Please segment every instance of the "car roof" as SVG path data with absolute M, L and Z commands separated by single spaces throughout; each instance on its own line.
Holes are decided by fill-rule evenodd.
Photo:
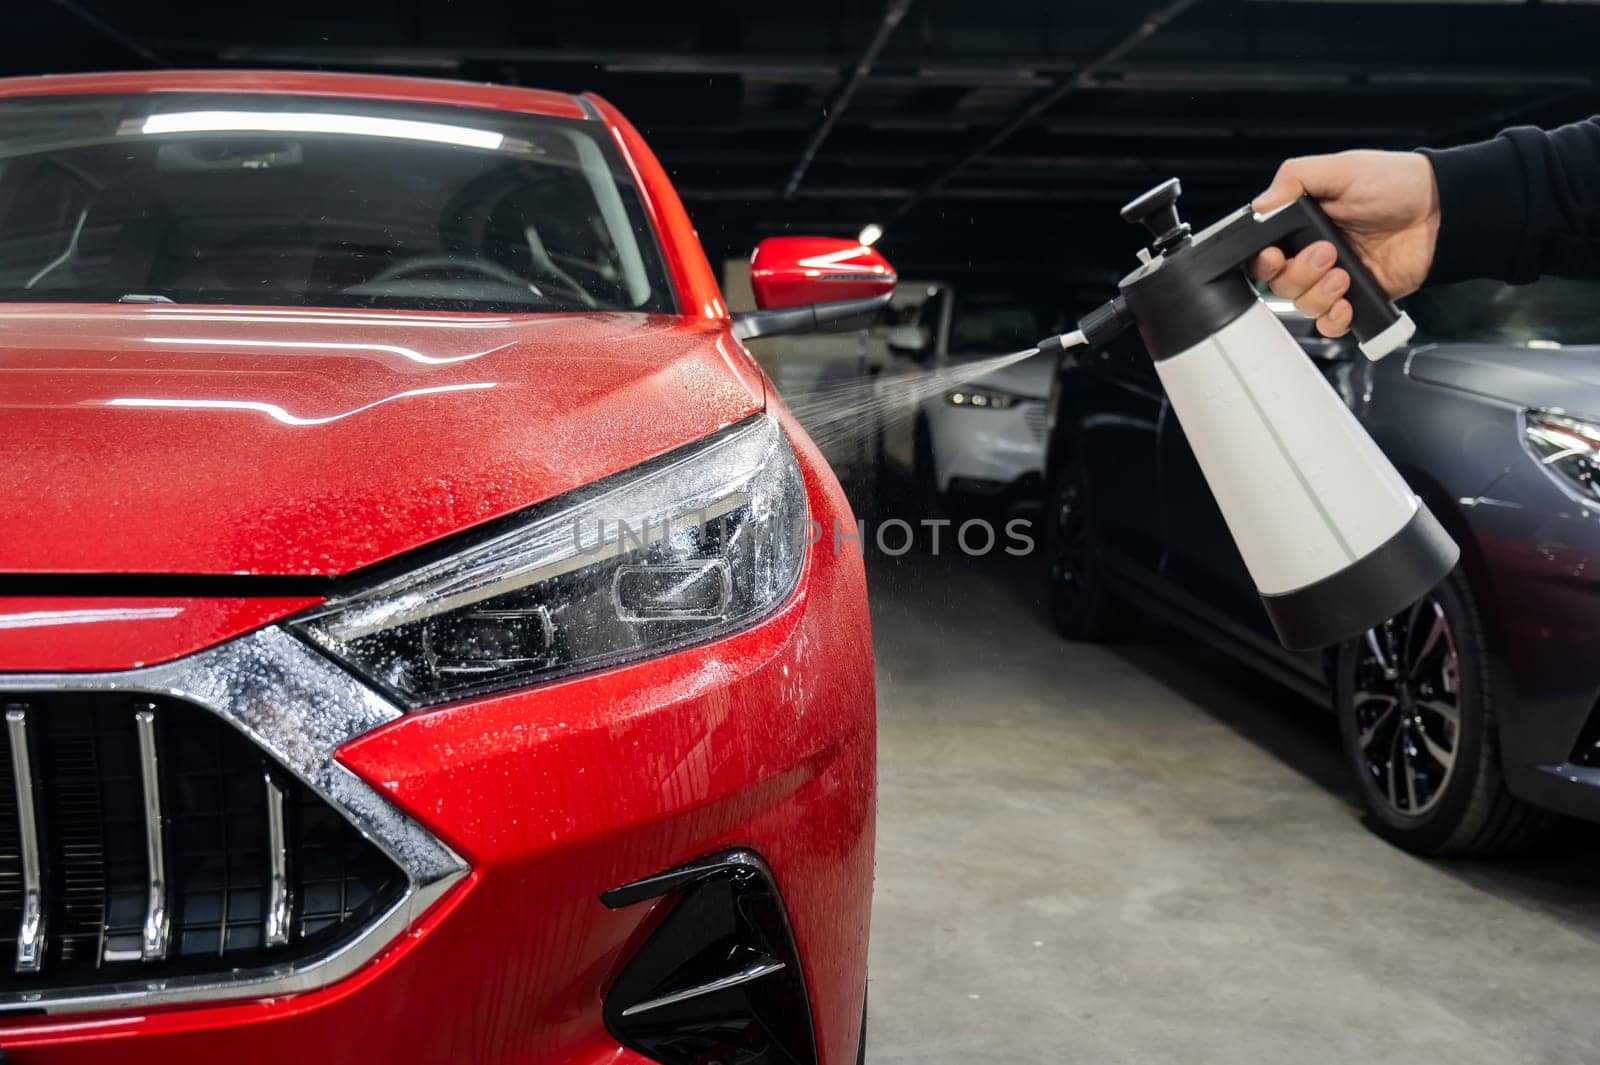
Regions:
M 290 71 L 216 70 L 167 70 L 131 72 L 58 75 L 0 79 L 0 98 L 48 95 L 84 95 L 169 92 L 211 92 L 274 93 L 418 102 L 495 109 L 573 119 L 598 118 L 596 112 L 578 97 L 565 93 L 485 83 L 410 77 Z

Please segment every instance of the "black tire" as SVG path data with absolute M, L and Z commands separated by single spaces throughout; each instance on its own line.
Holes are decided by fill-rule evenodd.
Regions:
M 1082 461 L 1070 456 L 1053 467 L 1044 498 L 1046 555 L 1049 566 L 1049 598 L 1052 620 L 1061 634 L 1071 640 L 1101 642 L 1125 638 L 1136 628 L 1134 608 L 1108 588 L 1090 516 L 1089 484 Z
M 1467 579 L 1459 566 L 1442 584 L 1407 611 L 1338 651 L 1334 699 L 1346 755 L 1374 831 L 1397 846 L 1418 854 L 1436 856 L 1481 856 L 1515 851 L 1535 840 L 1551 818 L 1509 793 L 1502 771 L 1491 668 L 1480 614 Z

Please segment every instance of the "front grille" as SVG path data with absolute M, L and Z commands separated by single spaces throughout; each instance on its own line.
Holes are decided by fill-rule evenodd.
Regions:
M 5 693 L 0 745 L 0 993 L 71 989 L 206 974 L 233 975 L 321 954 L 350 938 L 403 895 L 409 886 L 404 873 L 333 808 L 221 718 L 187 702 L 126 692 Z M 30 896 L 38 919 L 37 950 L 29 948 Z
M 1026 402 L 1024 406 L 1023 414 L 1026 425 L 1032 436 L 1037 440 L 1043 440 L 1045 435 L 1047 412 L 1045 403 L 1040 402 Z

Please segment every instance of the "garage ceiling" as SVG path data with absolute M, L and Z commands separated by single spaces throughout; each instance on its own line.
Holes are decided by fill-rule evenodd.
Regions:
M 682 189 L 712 254 L 739 254 L 762 235 L 800 229 L 852 234 L 868 220 L 886 225 L 885 248 L 905 272 L 1020 271 L 1100 281 L 1127 259 L 1135 240 L 1115 219 L 1116 206 L 1157 179 L 1181 175 L 1191 216 L 1198 222 L 1252 195 L 1284 155 L 1350 146 L 1396 147 L 1470 140 L 1517 122 L 1556 123 L 1600 111 L 1594 45 L 1600 38 L 1600 6 L 1571 3 L 1342 3 L 1281 0 L 827 0 L 795 5 L 708 3 L 371 3 L 342 8 L 290 0 L 238 10 L 187 0 L 156 5 L 95 0 L 15 0 L 0 53 L 0 73 L 25 73 L 170 65 L 189 67 L 294 67 L 393 72 L 599 91 L 639 124 Z

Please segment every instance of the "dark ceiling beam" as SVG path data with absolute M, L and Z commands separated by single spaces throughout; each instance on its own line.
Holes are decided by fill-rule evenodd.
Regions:
M 1048 120 L 1040 128 L 1052 135 L 1121 138 L 1196 139 L 1207 141 L 1226 139 L 1304 139 L 1308 137 L 1333 137 L 1354 141 L 1410 141 L 1424 136 L 1427 131 L 1423 123 L 1396 124 L 1358 123 L 1336 117 L 1325 121 L 1316 115 L 1293 123 L 1256 120 L 1240 123 L 1210 119 L 1202 120 L 1086 117 Z
M 1274 168 L 1280 160 L 1275 157 L 1251 157 L 1229 154 L 1225 155 L 1023 155 L 989 156 L 975 164 L 975 176 L 991 179 L 1013 172 L 1016 176 L 1083 172 L 1130 171 L 1170 171 L 1188 174 L 1209 173 L 1255 173 L 1263 167 Z M 786 162 L 790 154 L 774 150 L 678 149 L 658 146 L 657 154 L 668 166 L 757 167 L 770 166 Z M 934 167 L 948 162 L 950 157 L 927 153 L 859 152 L 842 150 L 821 155 L 829 166 L 850 169 L 891 169 L 902 173 L 908 168 Z
M 1531 0 L 1361 0 L 1365 3 L 1422 4 L 1453 5 L 1485 5 L 1502 7 L 1528 4 Z M 1277 0 L 1277 2 L 1298 3 L 1348 3 L 1348 0 Z M 1567 2 L 1567 0 L 1557 0 L 1557 2 Z
M 1565 71 L 1446 67 L 1399 69 L 1374 69 L 1369 67 L 1313 66 L 1292 67 L 1166 64 L 1104 70 L 1076 87 L 1083 91 L 1122 93 L 1193 93 L 1224 92 L 1285 93 L 1330 91 L 1407 95 L 1437 93 L 1471 94 L 1523 92 L 1536 89 L 1583 88 L 1595 85 L 1595 78 L 1586 72 Z
M 652 135 L 694 134 L 735 135 L 758 131 L 781 131 L 802 130 L 810 127 L 811 119 L 802 115 L 776 111 L 747 114 L 729 121 L 703 124 L 651 123 L 646 131 Z M 876 110 L 870 113 L 857 110 L 843 122 L 848 125 L 886 130 L 950 132 L 984 124 L 982 114 L 975 119 L 934 115 L 915 115 Z
M 448 63 L 456 66 L 468 62 L 587 66 L 615 73 L 679 75 L 693 77 L 728 75 L 747 76 L 757 75 L 798 83 L 831 84 L 837 81 L 840 66 L 837 57 L 816 55 L 762 55 L 750 53 L 646 52 L 613 49 L 470 46 L 325 45 L 309 43 L 262 44 L 193 39 L 170 39 L 158 42 L 165 50 L 210 55 L 228 64 L 311 64 L 321 66 L 372 66 L 375 54 L 400 67 L 431 63 Z
M 267 43 L 174 38 L 156 42 L 167 50 L 202 53 L 230 63 L 267 62 L 311 62 L 330 65 L 363 61 L 374 51 L 411 58 L 588 65 L 619 73 L 643 73 L 699 76 L 732 74 L 761 76 L 830 85 L 838 83 L 841 66 L 838 56 L 818 53 L 704 52 L 653 52 L 608 48 L 549 48 L 502 46 L 393 46 L 386 44 Z M 1072 60 L 1043 57 L 1009 61 L 1003 58 L 962 56 L 884 56 L 879 52 L 871 79 L 918 77 L 932 84 L 983 84 L 1062 76 L 1076 68 Z
M 936 194 L 967 168 L 1077 90 L 1092 83 L 1100 70 L 1119 61 L 1136 47 L 1195 4 L 1198 0 L 1167 0 L 1163 4 L 1148 14 L 1133 31 L 1116 40 L 1081 66 L 1074 75 L 1024 104 L 1012 117 L 975 149 L 925 183 L 916 194 L 906 199 L 896 210 L 893 218 L 902 218 L 920 202 Z
M 950 68 L 927 66 L 901 72 L 880 69 L 873 71 L 867 80 L 875 87 L 929 88 L 941 86 L 1027 90 L 1048 87 L 1054 83 L 1054 78 L 1031 67 L 988 69 L 968 67 Z
M 1127 186 L 1089 188 L 978 186 L 947 186 L 930 196 L 938 200 L 1085 202 L 1125 202 L 1130 194 Z M 903 199 L 917 191 L 907 186 L 862 185 L 858 186 L 807 186 L 799 191 L 795 200 L 807 202 L 822 201 L 842 203 L 858 201 L 883 202 Z M 719 186 L 681 186 L 678 191 L 685 201 L 742 203 L 751 204 L 773 201 L 784 202 L 780 190 L 761 186 Z
M 1123 156 L 1029 155 L 988 156 L 975 164 L 988 177 L 993 176 L 986 171 L 1022 174 L 1073 172 L 1084 171 L 1094 173 L 1112 171 L 1169 171 L 1187 175 L 1202 173 L 1256 173 L 1263 167 L 1274 169 L 1281 160 L 1275 157 L 1251 157 L 1230 154 L 1224 155 L 1190 156 L 1133 155 Z
M 780 189 L 766 186 L 734 186 L 730 185 L 696 186 L 679 185 L 678 192 L 682 198 L 689 201 L 750 203 L 785 200 Z M 802 190 L 796 198 L 809 201 L 826 200 L 876 200 L 893 199 L 907 194 L 912 190 L 907 187 L 883 186 L 811 186 Z
M 784 198 L 793 198 L 818 150 L 850 103 L 861 84 L 871 71 L 886 43 L 910 9 L 912 0 L 888 0 L 876 30 L 824 109 L 822 118 L 802 149 L 799 157 L 783 188 Z
M 1037 127 L 1050 135 L 1105 138 L 1215 141 L 1221 139 L 1301 139 L 1327 137 L 1353 141 L 1422 142 L 1430 132 L 1426 121 L 1390 124 L 1353 122 L 1347 117 L 1311 115 L 1294 122 L 1259 119 L 1241 123 L 1218 117 L 1171 119 L 1132 116 L 1051 118 L 1041 121 Z M 942 114 L 893 113 L 880 108 L 867 111 L 858 106 L 841 119 L 841 124 L 881 131 L 928 132 L 943 133 L 999 125 L 1010 113 L 990 110 L 967 110 Z M 653 123 L 647 131 L 653 136 L 686 134 L 728 136 L 758 131 L 791 131 L 808 127 L 806 117 L 781 111 L 746 114 L 731 121 L 707 123 Z
M 678 149 L 671 146 L 658 144 L 655 150 L 663 162 L 674 165 L 752 166 L 786 166 L 793 157 L 792 151 L 772 150 L 693 148 Z M 830 165 L 852 168 L 891 167 L 896 169 L 938 165 L 948 161 L 949 156 L 935 153 L 920 153 L 862 152 L 840 149 L 819 155 Z
M 1454 90 L 1465 94 L 1483 90 L 1581 88 L 1597 84 L 1590 69 L 1426 64 L 1409 68 L 1373 63 L 1246 64 L 1208 61 L 1121 64 L 1116 62 L 1096 63 L 1093 71 L 1066 59 L 1038 57 L 1014 61 L 965 57 L 903 57 L 879 55 L 862 83 L 892 86 L 937 85 L 1032 88 L 1045 78 L 1053 91 L 1080 79 L 1073 91 L 1132 92 L 1223 91 L 1269 91 L 1274 85 L 1304 91 L 1373 86 L 1396 92 Z M 715 53 L 711 52 L 653 53 L 611 49 L 456 46 L 411 47 L 386 45 L 250 44 L 204 40 L 169 39 L 153 42 L 161 51 L 200 54 L 228 64 L 309 64 L 333 67 L 420 67 L 454 68 L 466 62 L 591 66 L 613 73 L 678 75 L 687 77 L 736 76 L 791 84 L 836 85 L 841 71 L 837 57 L 815 54 Z M 50 0 L 65 7 L 75 0 Z
M 1566 88 L 1504 106 L 1431 131 L 1427 138 L 1427 143 L 1448 146 L 1468 138 L 1491 135 L 1518 120 L 1550 107 L 1554 107 L 1582 94 L 1582 89 Z
M 138 56 L 152 66 L 167 68 L 173 66 L 172 62 L 153 49 L 127 34 L 73 0 L 49 0 L 55 5 L 73 16 L 103 36 L 111 40 L 126 50 Z
M 454 72 L 460 69 L 464 60 L 457 56 L 400 48 L 375 47 L 356 50 L 331 51 L 325 55 L 304 52 L 301 48 L 269 49 L 241 53 L 242 58 L 234 58 L 225 51 L 218 53 L 219 60 L 245 66 L 256 65 L 328 67 L 357 70 Z

